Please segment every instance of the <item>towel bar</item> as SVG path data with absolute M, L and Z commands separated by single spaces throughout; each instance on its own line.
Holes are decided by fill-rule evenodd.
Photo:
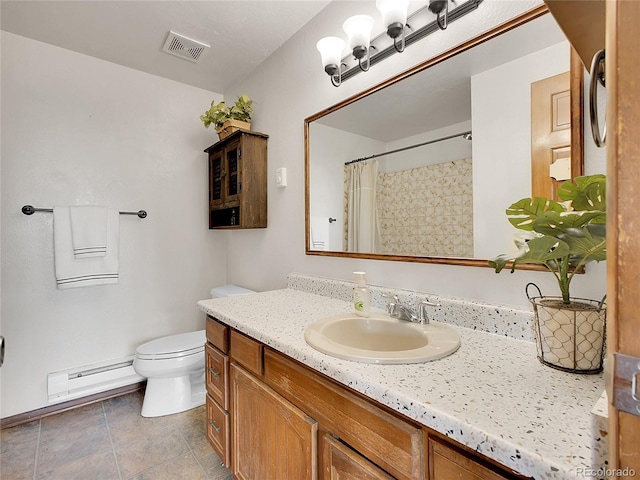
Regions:
M 53 212 L 53 209 L 41 208 L 36 208 L 30 205 L 26 205 L 22 207 L 22 213 L 26 215 L 31 215 L 36 212 Z M 137 215 L 138 217 L 143 219 L 147 217 L 147 212 L 144 210 L 139 210 L 138 212 L 120 211 L 120 215 Z

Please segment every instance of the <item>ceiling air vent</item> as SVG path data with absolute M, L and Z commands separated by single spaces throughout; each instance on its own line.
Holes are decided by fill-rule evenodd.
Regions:
M 197 63 L 201 55 L 205 49 L 210 48 L 210 46 L 206 44 L 189 38 L 171 31 L 170 31 L 164 44 L 162 51 L 195 63 Z

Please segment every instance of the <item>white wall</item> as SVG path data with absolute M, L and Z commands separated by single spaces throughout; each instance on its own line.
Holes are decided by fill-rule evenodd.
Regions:
M 491 258 L 498 253 L 513 252 L 517 250 L 512 240 L 515 231 L 503 213 L 508 206 L 522 198 L 531 197 L 531 83 L 569 71 L 570 46 L 567 41 L 504 64 L 473 76 L 471 80 L 474 167 L 473 171 L 474 201 L 474 251 L 479 258 Z
M 329 247 L 325 250 L 342 250 L 344 233 L 344 163 L 358 158 L 364 155 L 368 155 L 384 150 L 384 143 L 365 137 L 323 125 L 316 122 L 310 126 L 309 135 L 313 142 L 313 154 L 314 160 L 310 166 L 310 216 L 326 217 L 329 230 Z M 328 217 L 336 218 L 336 222 L 328 224 Z
M 203 150 L 218 140 L 214 131 L 204 129 L 198 118 L 213 98 L 220 101 L 221 95 L 171 81 L 4 32 L 1 39 L 2 69 L 2 199 L 2 322 L 0 332 L 6 339 L 6 358 L 2 368 L 1 417 L 45 407 L 47 372 L 133 354 L 138 344 L 163 335 L 200 329 L 204 327 L 204 316 L 195 306 L 196 301 L 209 296 L 210 287 L 226 282 L 226 233 L 207 230 L 207 160 Z M 55 205 L 84 204 L 106 205 L 123 210 L 147 209 L 149 218 L 121 217 L 120 258 L 120 284 L 57 291 L 54 277 L 52 215 L 44 212 L 25 217 L 20 210 L 24 204 L 50 208 Z
M 459 137 L 403 151 L 380 158 L 380 171 L 386 173 L 396 172 L 438 163 L 443 163 L 472 157 L 472 142 Z M 472 130 L 472 122 L 469 120 L 430 131 L 385 144 L 385 151 L 389 151 L 423 143 Z
M 315 45 L 318 39 L 328 35 L 342 36 L 341 23 L 352 14 L 365 13 L 379 20 L 374 1 L 333 2 L 278 50 L 249 77 L 238 83 L 232 91 L 224 92 L 227 99 L 246 92 L 255 100 L 254 128 L 269 134 L 269 226 L 265 230 L 231 232 L 228 248 L 228 280 L 258 290 L 280 288 L 285 285 L 287 273 L 294 271 L 342 279 L 351 280 L 353 270 L 365 270 L 371 283 L 464 297 L 529 308 L 524 293 L 526 282 L 535 281 L 546 294 L 557 293 L 557 287 L 552 276 L 545 272 L 494 273 L 490 268 L 466 267 L 311 256 L 304 256 L 304 119 L 357 93 L 460 43 L 541 3 L 537 0 L 526 1 L 485 0 L 476 11 L 449 25 L 445 32 L 436 32 L 418 43 L 411 46 L 401 55 L 395 55 L 347 81 L 338 88 L 332 86 L 327 75 L 323 72 Z M 574 281 L 574 295 L 601 299 L 605 289 L 605 266 L 599 265 Z M 275 170 L 280 167 L 287 167 L 289 187 L 282 189 L 275 188 Z M 604 155 L 603 151 L 587 151 L 587 172 L 593 155 Z M 382 31 L 381 21 L 377 20 L 373 35 Z

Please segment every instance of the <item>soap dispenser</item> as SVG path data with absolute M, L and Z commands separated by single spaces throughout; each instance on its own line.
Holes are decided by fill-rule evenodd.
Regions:
M 354 288 L 354 308 L 357 315 L 364 317 L 370 317 L 370 311 L 371 297 L 369 288 L 366 283 L 366 272 L 353 272 L 356 284 Z

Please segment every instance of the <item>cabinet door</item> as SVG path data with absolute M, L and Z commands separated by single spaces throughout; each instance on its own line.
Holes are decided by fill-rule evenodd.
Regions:
M 226 148 L 224 153 L 225 187 L 224 198 L 225 196 L 225 203 L 237 202 L 241 187 L 241 160 L 240 156 L 241 152 L 240 147 L 240 141 L 235 141 Z
M 237 365 L 231 364 L 231 371 L 233 426 L 233 472 L 237 479 L 253 480 L 257 479 L 264 480 L 313 480 L 317 478 L 317 422 Z
M 209 178 L 210 206 L 222 205 L 224 201 L 223 195 L 224 191 L 223 180 L 224 182 L 223 154 L 219 150 L 218 152 L 212 152 L 209 157 Z
M 500 474 L 488 468 L 452 447 L 432 438 L 429 438 L 429 480 L 507 480 L 507 477 Z
M 336 439 L 329 435 L 323 436 L 323 454 L 325 469 L 325 475 L 327 480 L 393 480 L 393 478 L 368 460 L 346 446 Z

